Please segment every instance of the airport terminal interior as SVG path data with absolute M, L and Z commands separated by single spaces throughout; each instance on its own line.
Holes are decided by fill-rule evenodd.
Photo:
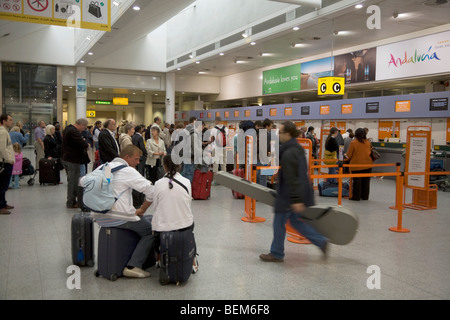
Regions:
M 227 128 L 228 141 L 232 141 L 242 122 L 271 120 L 278 131 L 285 121 L 293 121 L 298 129 L 313 127 L 319 160 L 324 158 L 326 139 L 334 126 L 344 135 L 350 129 L 366 128 L 368 138 L 381 156 L 372 168 L 369 200 L 351 201 L 347 195 L 322 196 L 319 186 L 327 169 L 310 167 L 316 205 L 347 208 L 358 218 L 358 227 L 354 238 L 345 245 L 330 243 L 325 260 L 320 249 L 311 243 L 297 243 L 296 235 L 286 234 L 284 262 L 263 262 L 259 255 L 269 253 L 273 237 L 274 208 L 260 201 L 255 202 L 254 215 L 263 218 L 260 222 L 246 222 L 241 219 L 247 216 L 245 200 L 234 198 L 231 189 L 219 183 L 212 183 L 208 200 L 191 200 L 199 268 L 185 283 L 162 286 L 159 282 L 159 267 L 150 266 L 150 278 L 138 279 L 122 277 L 114 281 L 94 275 L 97 269 L 99 225 L 94 222 L 95 265 L 73 269 L 71 219 L 81 212 L 80 208 L 66 208 L 67 172 L 61 169 L 61 184 L 39 184 L 40 172 L 21 175 L 18 190 L 12 184 L 5 194 L 10 214 L 0 214 L 0 300 L 319 300 L 448 300 L 450 296 L 450 252 L 445 247 L 450 238 L 450 203 L 448 174 L 425 174 L 450 171 L 450 83 L 450 2 L 446 0 L 193 0 L 14 1 L 0 0 L 0 98 L 3 114 L 10 114 L 14 123 L 21 122 L 24 133 L 30 132 L 22 153 L 36 166 L 35 131 L 41 121 L 47 124 L 60 123 L 61 130 L 83 118 L 91 125 L 113 118 L 121 129 L 126 124 L 152 126 L 157 118 L 168 124 L 184 128 L 193 116 L 211 129 L 219 122 Z M 95 149 L 91 148 L 87 174 L 93 171 Z M 268 177 L 271 187 L 276 188 L 277 175 Z M 308 150 L 309 166 L 317 165 Z M 145 214 L 151 215 L 155 209 L 151 206 Z M 343 160 L 341 151 L 336 160 Z

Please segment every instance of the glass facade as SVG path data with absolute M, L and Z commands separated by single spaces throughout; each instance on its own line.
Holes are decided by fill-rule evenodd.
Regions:
M 8 113 L 13 117 L 14 123 L 19 121 L 23 123 L 23 130 L 30 133 L 30 139 L 29 144 L 32 145 L 34 140 L 34 130 L 42 119 L 47 124 L 52 124 L 56 121 L 57 97 L 57 66 L 37 65 L 16 63 L 2 62 L 2 91 L 3 89 L 2 113 Z

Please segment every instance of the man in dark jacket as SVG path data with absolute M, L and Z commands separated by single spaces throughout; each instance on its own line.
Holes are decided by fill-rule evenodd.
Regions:
M 292 227 L 321 249 L 326 258 L 327 248 L 327 239 L 316 231 L 313 227 L 303 222 L 301 218 L 301 214 L 306 208 L 314 205 L 314 192 L 308 174 L 308 169 L 304 150 L 296 140 L 299 134 L 294 123 L 290 121 L 287 121 L 282 124 L 279 132 L 280 148 L 280 169 L 278 173 L 278 185 L 274 211 L 275 212 L 273 225 L 274 229 L 274 237 L 269 254 L 261 254 L 260 259 L 264 261 L 273 262 L 282 262 L 284 258 L 284 244 L 286 232 L 286 224 L 289 220 Z
M 98 138 L 99 144 L 99 150 L 100 156 L 102 163 L 111 162 L 116 158 L 119 157 L 120 148 L 115 138 L 115 132 L 117 127 L 114 119 L 108 119 L 104 124 L 104 129 L 100 133 Z
M 81 134 L 87 127 L 88 123 L 87 119 L 78 119 L 74 125 L 70 125 L 66 127 L 63 133 L 62 158 L 64 166 L 67 171 L 67 179 L 68 183 L 66 207 L 69 208 L 78 208 L 82 202 L 78 198 L 82 195 L 79 195 L 78 185 L 80 177 L 80 167 L 85 161 L 86 150 L 90 147 Z

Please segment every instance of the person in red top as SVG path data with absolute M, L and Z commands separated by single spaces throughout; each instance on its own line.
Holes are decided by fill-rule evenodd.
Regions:
M 359 127 L 355 132 L 355 138 L 350 144 L 349 148 L 347 152 L 344 156 L 350 161 L 349 164 L 353 164 L 364 165 L 364 164 L 371 165 L 373 162 L 370 156 L 372 147 L 371 142 L 367 139 L 365 130 Z M 357 201 L 364 200 L 368 200 L 370 191 L 370 177 L 364 177 L 362 178 L 353 178 L 353 196 L 349 199 Z M 373 167 L 367 166 L 369 167 L 364 167 L 350 168 L 351 174 L 364 173 L 371 173 Z

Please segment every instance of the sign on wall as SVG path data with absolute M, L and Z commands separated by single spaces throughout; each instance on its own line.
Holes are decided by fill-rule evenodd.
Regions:
M 450 31 L 449 31 L 428 36 L 409 40 L 378 47 L 377 50 L 376 77 L 376 81 L 400 78 L 448 72 L 450 71 Z
M 85 0 L 0 0 L 0 19 L 31 23 L 71 27 L 90 29 L 104 31 L 111 31 L 111 0 L 101 0 L 97 1 Z

